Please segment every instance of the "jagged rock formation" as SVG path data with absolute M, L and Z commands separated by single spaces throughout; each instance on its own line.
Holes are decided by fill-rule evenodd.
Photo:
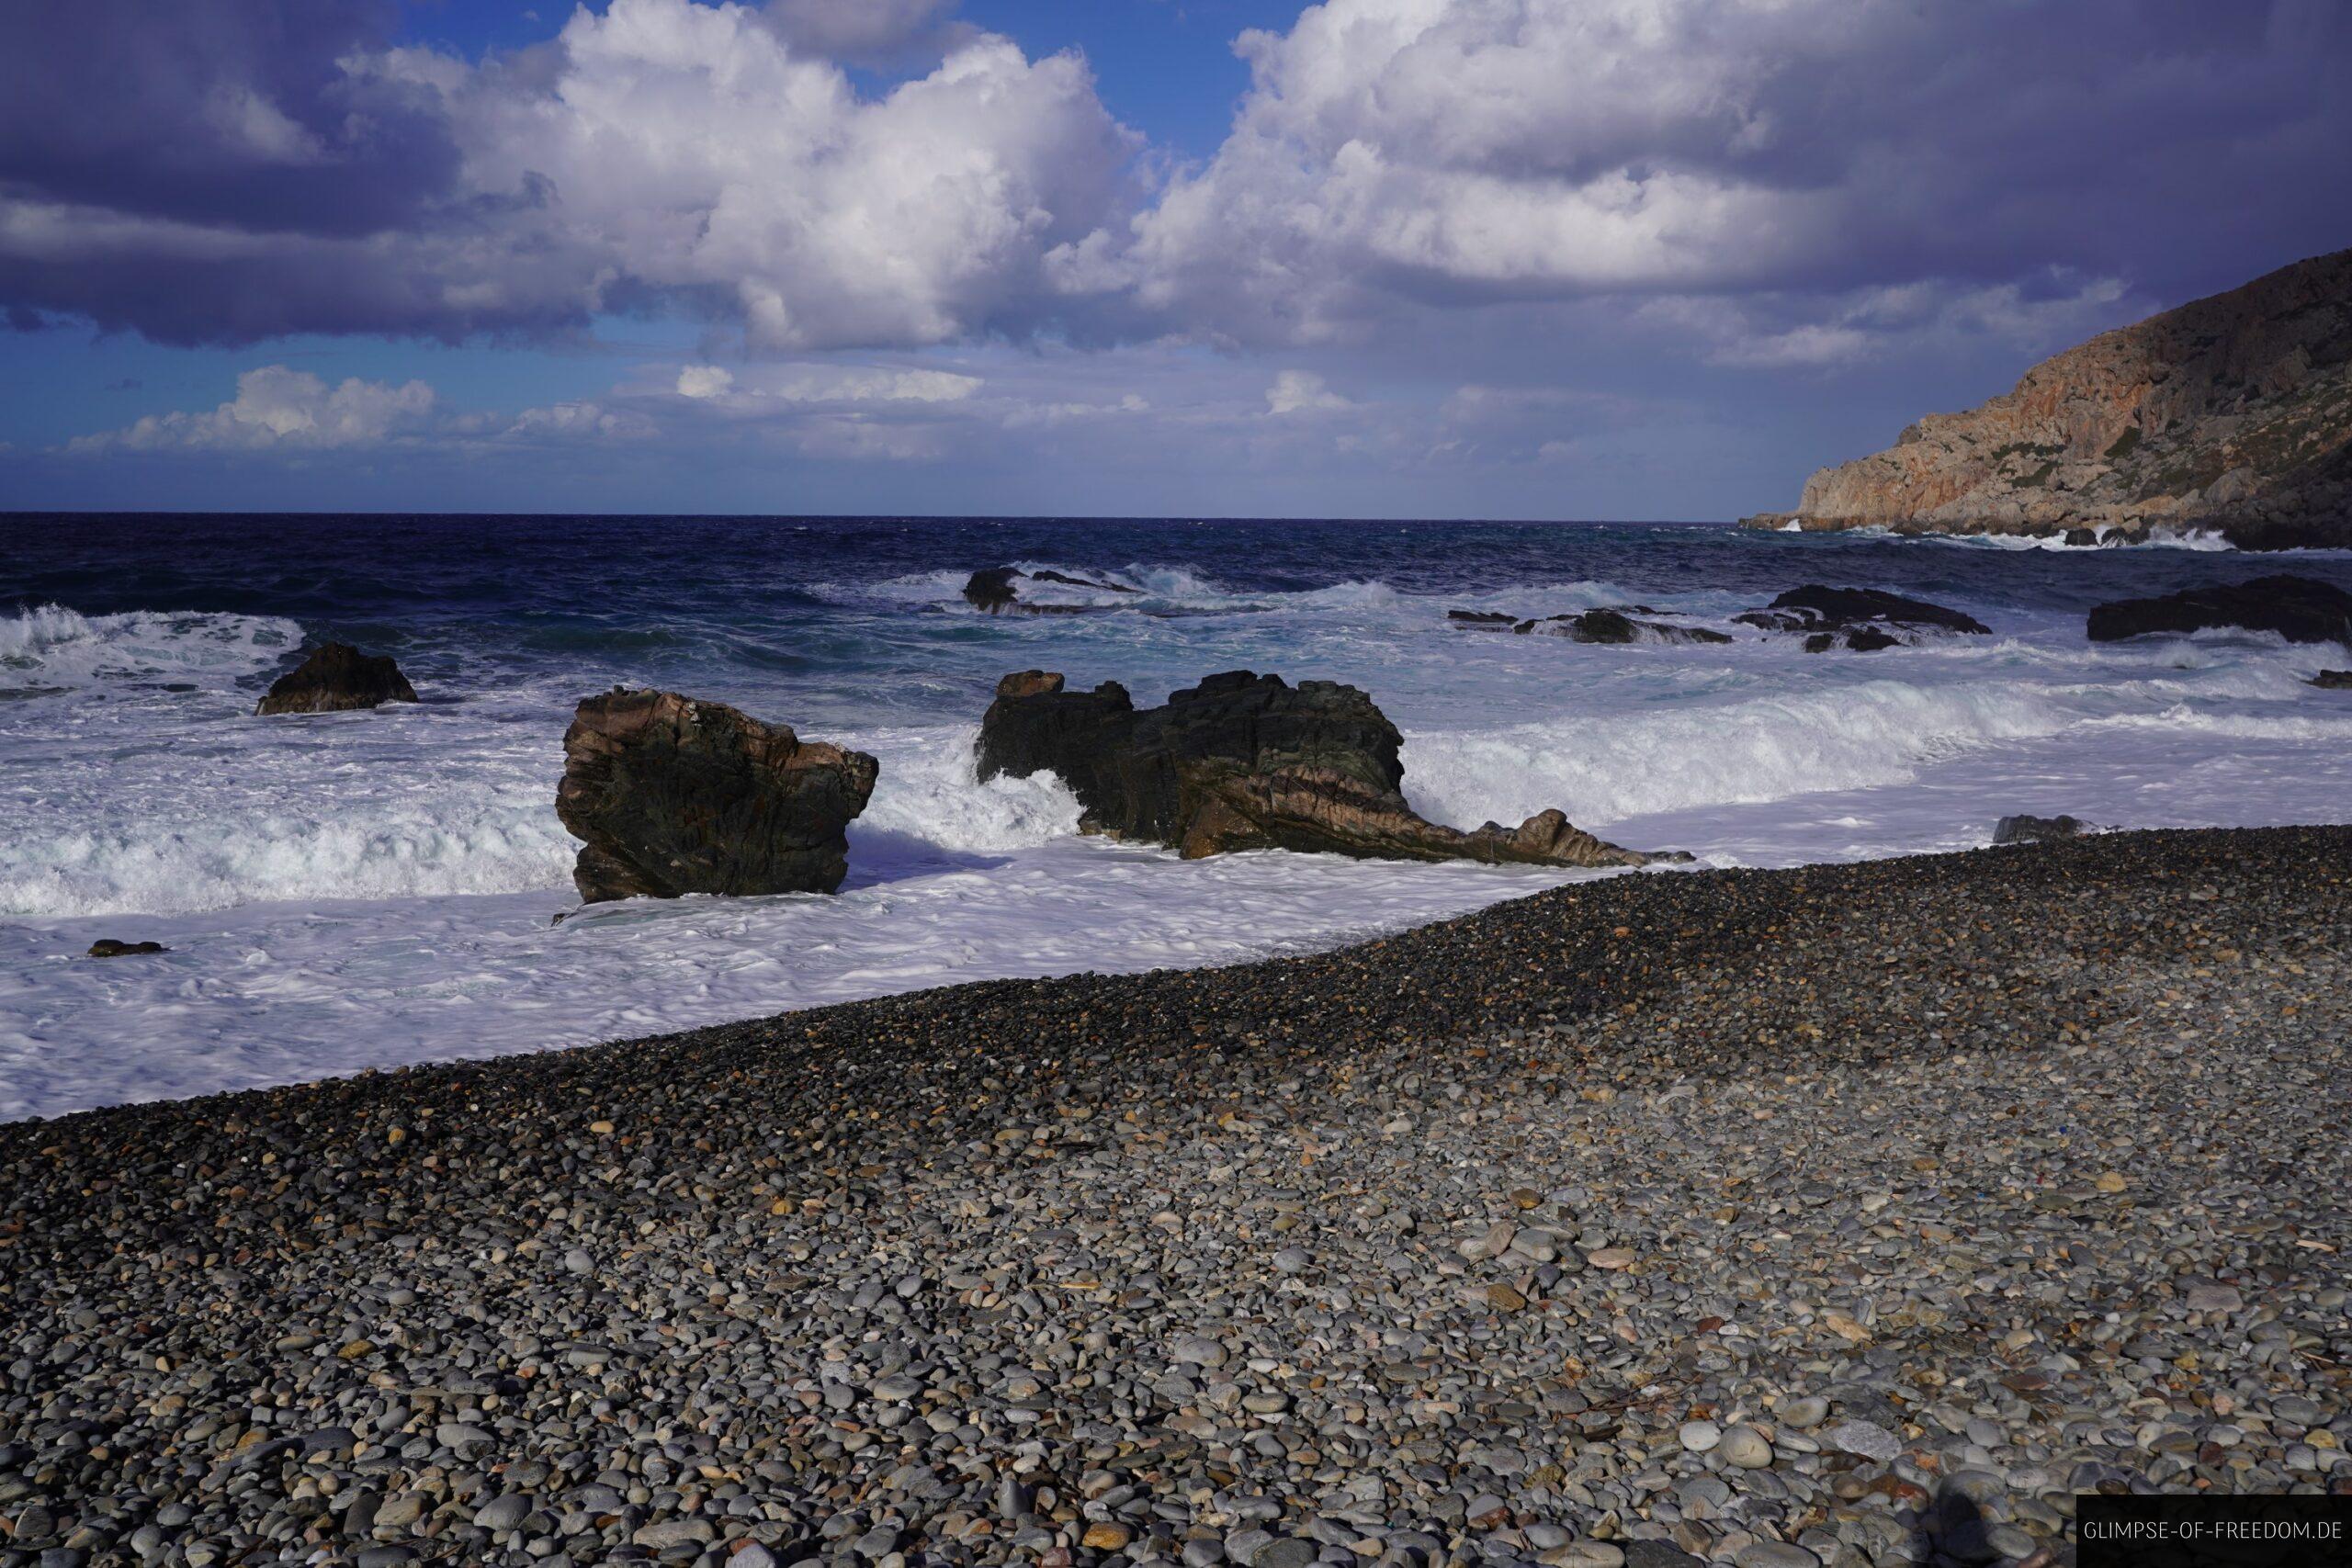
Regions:
M 1015 581 L 1023 579 L 1127 595 L 1138 595 L 1141 591 L 1117 582 L 1085 579 L 1050 570 L 1029 573 L 1013 567 L 998 567 L 974 571 L 963 591 L 963 598 L 975 608 L 988 614 L 1018 613 L 1046 615 L 1083 614 L 1095 606 L 1035 603 L 1021 599 Z
M 846 824 L 864 810 L 879 771 L 874 757 L 820 742 L 801 742 L 788 726 L 765 724 L 729 706 L 662 692 L 620 689 L 582 701 L 565 738 L 566 766 L 556 806 L 564 828 L 583 840 L 573 876 L 583 902 L 699 893 L 738 896 L 838 889 L 847 871 Z
M 330 641 L 311 653 L 301 664 L 275 682 L 256 706 L 256 716 L 352 710 L 375 707 L 388 701 L 417 703 L 418 695 L 390 656 L 367 656 L 349 644 Z
M 1987 636 L 1990 628 L 1965 613 L 1881 590 L 1837 588 L 1814 583 L 1778 595 L 1765 610 L 1741 613 L 1733 619 L 1768 631 L 1802 635 L 1807 652 L 1824 652 L 1840 644 L 1850 650 L 1866 652 L 1915 642 L 1923 630 Z
M 1813 475 L 1795 511 L 1744 519 L 1746 526 L 1837 529 L 1878 525 L 1900 531 L 2070 536 L 2077 542 L 2143 537 L 2154 533 L 2211 530 L 2249 549 L 2352 544 L 2352 250 L 2301 261 L 2238 288 L 2106 333 L 2031 367 L 2012 391 L 1963 413 L 1929 415 L 1904 432 L 1893 448 Z
M 2243 583 L 2193 588 L 2159 597 L 2118 601 L 2096 606 L 2087 616 L 2086 632 L 2091 641 L 2113 641 L 2153 633 L 2180 633 L 2228 628 L 2271 632 L 2293 643 L 2352 642 L 2352 592 L 2312 579 L 2282 574 L 2257 578 Z
M 1638 865 L 1658 857 L 1607 844 L 1572 827 L 1559 810 L 1546 810 L 1511 829 L 1491 822 L 1469 833 L 1427 822 L 1413 812 L 1402 795 L 1401 735 L 1362 690 L 1332 682 L 1306 682 L 1293 688 L 1276 675 L 1238 671 L 1210 677 L 1159 708 L 1138 711 L 1122 685 L 1106 682 L 1091 692 L 1069 692 L 1060 675 L 1034 671 L 1005 676 L 985 717 L 977 750 L 979 777 L 1054 772 L 1079 797 L 1085 830 L 1167 844 L 1191 859 L 1241 849 L 1276 848 L 1370 858 L 1428 861 L 1454 859 L 1570 866 Z

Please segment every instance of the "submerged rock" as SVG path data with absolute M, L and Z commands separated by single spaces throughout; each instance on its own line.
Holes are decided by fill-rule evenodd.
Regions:
M 1741 613 L 1733 619 L 1768 631 L 1803 635 L 1806 651 L 1822 652 L 1841 645 L 1853 651 L 1871 651 L 1908 643 L 1924 630 L 1968 635 L 1989 635 L 1989 627 L 1965 613 L 1882 590 L 1840 588 L 1811 583 L 1777 596 L 1765 610 Z
M 1512 626 L 1518 617 L 1500 612 L 1483 612 L 1451 609 L 1445 614 L 1449 623 L 1485 629 L 1499 629 Z
M 1401 735 L 1362 690 L 1332 682 L 1306 682 L 1294 688 L 1276 675 L 1230 671 L 1173 694 L 1166 706 L 1138 711 L 1124 686 L 1107 682 L 1090 692 L 1065 692 L 1058 677 L 1030 671 L 1005 678 L 984 720 L 977 751 L 980 778 L 1053 772 L 1078 795 L 1086 830 L 1167 844 L 1191 859 L 1241 849 L 1276 848 L 1374 858 L 1428 861 L 1455 859 L 1572 866 L 1639 865 L 1657 857 L 1608 844 L 1573 828 L 1559 811 L 1542 812 L 1511 829 L 1491 822 L 1469 833 L 1427 822 L 1413 812 L 1402 795 Z
M 1513 629 L 1517 633 L 1555 636 L 1589 644 L 1627 645 L 1642 642 L 1674 644 L 1725 644 L 1733 640 L 1728 635 L 1703 627 L 1687 626 L 1659 620 L 1637 619 L 1622 609 L 1605 607 L 1519 623 Z M 1646 614 L 1657 614 L 1637 606 Z
M 556 806 L 565 828 L 583 841 L 573 876 L 583 902 L 699 893 L 740 896 L 837 890 L 847 870 L 846 824 L 864 811 L 879 769 L 873 757 L 821 742 L 802 742 L 788 726 L 765 724 L 729 706 L 664 692 L 620 689 L 582 701 L 565 738 L 566 766 Z
M 89 949 L 86 955 L 95 958 L 153 954 L 171 951 L 163 944 L 151 941 L 130 942 L 109 938 L 97 940 Z
M 389 701 L 416 703 L 419 696 L 390 656 L 368 656 L 350 644 L 331 641 L 316 649 L 294 670 L 280 677 L 256 705 L 255 716 L 350 710 L 374 707 Z
M 2352 642 L 2352 594 L 2331 583 L 2281 573 L 2235 584 L 2195 588 L 2159 597 L 2121 601 L 2098 605 L 2089 613 L 2086 630 L 2092 641 L 2110 641 L 2154 633 L 2180 633 L 2223 628 L 2274 632 L 2290 642 Z
M 2324 670 L 2308 679 L 2307 683 L 2322 689 L 2352 689 L 2352 671 L 2341 670 Z
M 2092 830 L 2088 824 L 2070 815 L 2047 818 L 2019 814 L 2003 817 L 1995 827 L 1992 842 L 1996 845 L 2051 840 L 2076 837 Z

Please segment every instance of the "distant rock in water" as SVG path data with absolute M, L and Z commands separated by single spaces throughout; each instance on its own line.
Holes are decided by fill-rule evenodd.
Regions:
M 1021 600 L 1015 583 L 1020 579 L 1123 594 L 1138 594 L 1140 590 L 1111 581 L 1089 580 L 1049 570 L 1028 574 L 1009 566 L 974 571 L 962 592 L 965 599 L 976 608 L 989 614 L 1017 613 L 1048 615 L 1084 614 L 1096 606 L 1045 604 Z
M 317 649 L 294 670 L 278 679 L 256 705 L 256 716 L 352 710 L 375 707 L 388 701 L 416 703 L 419 697 L 390 656 L 368 656 L 348 643 L 330 642 Z
M 1733 640 L 1728 635 L 1703 627 L 1687 626 L 1659 620 L 1637 619 L 1618 608 L 1598 608 L 1573 615 L 1565 615 L 1518 623 L 1513 628 L 1516 633 L 1555 636 L 1588 644 L 1625 645 L 1646 642 L 1667 644 L 1726 644 Z
M 88 949 L 86 957 L 100 958 L 163 953 L 171 951 L 163 944 L 151 941 L 130 942 L 115 939 L 99 939 Z
M 2168 532 L 2212 531 L 2248 549 L 2352 544 L 2352 250 L 2301 261 L 2243 286 L 2105 333 L 2030 368 L 2013 390 L 1964 413 L 1927 415 L 1904 432 L 1891 449 L 1813 474 L 1794 512 L 1744 519 L 1748 527 L 1835 529 L 1880 525 L 1899 532 L 2027 535 L 2114 545 Z
M 2352 689 L 2352 671 L 2343 670 L 2324 670 L 2308 679 L 2307 683 L 2319 688 L 2331 690 Z
M 573 876 L 583 902 L 700 893 L 737 896 L 837 890 L 847 871 L 846 825 L 865 809 L 879 771 L 874 757 L 820 742 L 802 742 L 788 726 L 765 724 L 729 706 L 664 692 L 620 689 L 582 701 L 565 738 L 566 768 L 556 802 L 564 827 L 583 841 Z
M 1989 628 L 1965 613 L 1880 590 L 1835 588 L 1815 584 L 1790 591 L 1776 597 L 1765 610 L 1742 613 L 1733 619 L 1769 631 L 1803 635 L 1807 651 L 1824 652 L 1840 644 L 1852 651 L 1872 651 L 1910 642 L 1921 630 L 1989 636 Z
M 2225 628 L 2274 632 L 2290 642 L 2352 642 L 2352 593 L 2327 582 L 2290 575 L 2273 575 L 2237 584 L 2194 588 L 2161 597 L 2121 601 L 2098 605 L 2088 614 L 2087 635 L 2092 641 L 2111 641 L 2151 633 L 2180 633 Z
M 2070 815 L 2044 818 L 2020 814 L 2002 818 L 1996 826 L 1992 841 L 1996 846 L 2072 838 L 2091 830 L 2087 824 Z
M 1446 612 L 1446 619 L 1452 624 L 1484 629 L 1498 629 L 1511 627 L 1518 618 L 1508 614 L 1498 612 L 1479 612 L 1453 609 Z
M 1325 681 L 1289 685 L 1277 675 L 1230 671 L 1173 694 L 1164 707 L 1137 711 L 1124 686 L 1107 682 L 1090 692 L 1065 692 L 1058 676 L 1030 671 L 1005 678 L 984 719 L 977 754 L 980 778 L 1053 772 L 1078 795 L 1085 830 L 1169 845 L 1192 859 L 1236 850 L 1272 848 L 1410 861 L 1466 860 L 1570 866 L 1639 865 L 1657 857 L 1610 845 L 1575 829 L 1558 810 L 1543 812 L 1512 829 L 1489 822 L 1470 834 L 1430 823 L 1414 813 L 1402 796 L 1401 735 L 1361 689 Z

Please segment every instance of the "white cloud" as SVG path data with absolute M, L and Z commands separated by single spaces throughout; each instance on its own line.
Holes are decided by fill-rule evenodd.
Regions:
M 1276 415 L 1343 409 L 1352 406 L 1348 399 L 1329 389 L 1322 376 L 1302 370 L 1288 369 L 1280 372 L 1267 390 L 1266 400 L 1269 412 Z
M 724 396 L 731 388 L 735 379 L 732 373 L 723 367 L 706 365 L 693 365 L 682 368 L 677 377 L 676 390 L 679 395 L 689 399 L 705 400 Z
M 1082 58 L 1067 52 L 1030 61 L 1010 39 L 970 31 L 931 73 L 865 98 L 832 60 L 799 51 L 758 10 L 682 0 L 616 0 L 604 13 L 580 8 L 539 62 L 469 70 L 442 56 L 404 50 L 380 58 L 376 69 L 441 96 L 453 118 L 469 186 L 487 196 L 521 197 L 509 240 L 541 239 L 595 265 L 556 274 L 560 286 L 585 270 L 592 280 L 571 308 L 594 310 L 632 287 L 703 296 L 730 308 L 757 348 L 931 344 L 1029 321 L 1052 303 L 1041 269 L 1045 253 L 1099 226 L 1118 199 L 1135 143 L 1101 106 Z M 526 277 L 548 268 L 517 265 L 509 274 Z
M 956 36 L 946 19 L 955 7 L 955 0 L 770 0 L 768 13 L 779 30 L 796 49 L 843 60 L 863 62 L 885 62 L 899 54 L 930 46 L 947 47 Z
M 417 379 L 400 386 L 352 378 L 332 387 L 317 375 L 277 365 L 251 369 L 238 376 L 236 397 L 208 412 L 177 412 L 142 418 L 121 430 L 77 437 L 68 444 L 68 452 L 89 454 L 111 450 L 337 448 L 379 445 L 421 426 L 433 412 L 434 392 Z

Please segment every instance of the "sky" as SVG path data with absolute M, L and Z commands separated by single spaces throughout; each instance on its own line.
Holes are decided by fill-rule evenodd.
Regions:
M 2098 332 L 2352 241 L 2352 6 L 2338 0 L 605 0 L 574 8 L 541 0 L 89 0 L 0 8 L 0 509 L 494 511 L 1721 520 L 1791 505 L 1809 471 L 1888 445 L 1912 419 L 2004 391 L 2030 362 Z

